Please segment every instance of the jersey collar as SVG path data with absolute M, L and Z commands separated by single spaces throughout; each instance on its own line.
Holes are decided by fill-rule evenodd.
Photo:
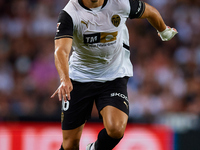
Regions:
M 93 11 L 87 7 L 83 4 L 82 0 L 78 0 L 79 4 L 84 8 L 88 10 Z M 101 8 L 101 9 L 106 5 L 108 0 L 104 0 L 104 2 Z
M 108 0 L 104 0 L 104 2 L 102 6 L 102 8 L 106 5 Z

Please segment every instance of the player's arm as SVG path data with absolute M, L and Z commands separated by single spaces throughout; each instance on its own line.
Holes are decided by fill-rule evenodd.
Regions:
M 164 31 L 166 28 L 166 26 L 160 14 L 157 9 L 150 5 L 146 3 L 144 3 L 145 7 L 145 8 L 144 12 L 140 18 L 142 18 L 140 19 L 146 18 L 153 27 L 160 32 Z
M 153 27 L 158 31 L 158 35 L 160 36 L 163 41 L 167 41 L 171 39 L 178 33 L 176 29 L 168 27 L 164 22 L 163 19 L 157 9 L 150 5 L 146 3 L 145 4 L 145 10 L 143 14 L 140 18 L 146 18 Z
M 71 81 L 69 77 L 69 68 L 68 59 L 69 57 L 72 44 L 72 38 L 63 38 L 55 40 L 55 50 L 54 54 L 55 64 L 57 70 L 60 78 L 60 85 L 57 90 L 56 90 L 52 96 L 53 98 L 57 93 L 60 101 L 62 100 L 62 97 L 66 102 L 66 94 L 69 101 L 70 99 L 70 92 L 72 91 L 73 87 Z
M 150 5 L 141 1 L 142 0 L 129 0 L 130 2 L 131 9 L 130 13 L 129 18 L 133 19 L 134 18 L 139 18 L 143 19 L 146 18 L 153 27 L 157 30 L 159 35 L 163 41 L 167 41 L 174 37 L 177 33 L 176 29 L 168 27 L 163 20 L 163 19 L 157 9 Z
M 54 97 L 57 93 L 58 95 L 59 100 L 62 100 L 62 98 L 66 101 L 67 99 L 70 100 L 70 92 L 72 91 L 73 87 L 71 81 L 69 77 L 69 64 L 68 64 L 70 52 L 71 50 L 73 38 L 73 22 L 71 17 L 67 12 L 63 11 L 62 10 L 59 16 L 57 27 L 57 31 L 55 39 L 55 50 L 54 54 L 55 64 L 57 70 L 60 78 L 60 85 L 58 88 L 51 97 Z

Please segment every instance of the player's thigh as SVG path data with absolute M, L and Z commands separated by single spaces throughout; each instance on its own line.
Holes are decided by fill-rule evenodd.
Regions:
M 100 112 L 103 119 L 104 127 L 106 128 L 108 135 L 109 135 L 114 138 L 119 138 L 123 136 L 128 120 L 128 115 L 124 112 L 117 108 L 113 106 L 107 106 L 103 108 Z
M 68 130 L 62 130 L 63 138 L 63 146 L 64 148 L 69 147 L 71 147 L 78 146 L 80 141 L 81 136 L 83 129 L 83 128 L 85 124 L 82 125 L 74 129 Z
M 125 129 L 127 123 L 129 112 L 129 104 L 127 91 L 127 87 L 128 77 L 124 77 L 122 78 L 118 78 L 112 81 L 107 82 L 104 84 L 105 86 L 103 90 L 95 100 L 97 108 L 100 113 L 100 117 L 102 116 L 104 123 L 105 127 L 111 131 L 114 130 L 118 129 L 123 130 Z
M 62 100 L 62 107 L 61 118 L 62 130 L 70 130 L 75 129 L 79 127 L 84 124 L 88 118 L 90 118 L 93 105 L 94 101 L 93 95 L 91 94 L 90 89 L 91 86 L 90 83 L 83 83 L 72 81 L 73 86 L 73 90 L 71 92 L 71 100 L 64 102 L 66 101 Z

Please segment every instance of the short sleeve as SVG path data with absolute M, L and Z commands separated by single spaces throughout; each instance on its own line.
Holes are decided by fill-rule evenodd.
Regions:
M 62 10 L 59 15 L 57 25 L 57 29 L 55 39 L 66 38 L 73 38 L 73 21 L 71 17 L 66 11 Z
M 145 3 L 143 1 L 137 0 L 129 0 L 130 4 L 130 9 L 131 7 L 129 17 L 131 19 L 136 18 L 140 18 L 143 14 L 145 10 Z

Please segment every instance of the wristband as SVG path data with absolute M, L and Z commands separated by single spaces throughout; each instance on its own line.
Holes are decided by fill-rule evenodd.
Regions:
M 178 32 L 174 30 L 174 29 L 167 26 L 165 30 L 161 32 L 157 31 L 158 32 L 160 37 L 161 37 L 162 41 L 168 41 L 172 39 Z

